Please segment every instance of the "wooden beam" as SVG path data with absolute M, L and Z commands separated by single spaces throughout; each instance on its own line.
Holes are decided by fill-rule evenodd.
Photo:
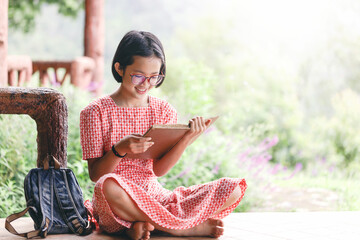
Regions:
M 0 114 L 27 114 L 36 121 L 38 134 L 37 138 L 38 152 L 37 166 L 42 168 L 44 162 L 48 155 L 52 155 L 57 159 L 58 159 L 62 167 L 66 167 L 67 163 L 67 145 L 68 125 L 67 121 L 68 113 L 65 97 L 60 93 L 55 90 L 47 88 L 31 88 L 8 87 L 4 88 L 0 88 Z
M 85 17 L 84 40 L 84 56 L 91 57 L 95 62 L 95 69 L 93 77 L 91 82 L 98 88 L 94 91 L 98 95 L 100 95 L 102 91 L 104 66 L 104 0 L 85 0 Z
M 0 3 L 0 87 L 3 86 L 7 86 L 8 79 L 7 60 L 7 52 L 8 42 L 7 44 L 8 38 L 8 0 L 1 0 Z

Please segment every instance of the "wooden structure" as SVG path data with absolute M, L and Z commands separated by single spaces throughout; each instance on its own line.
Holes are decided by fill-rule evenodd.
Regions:
M 0 3 L 0 86 L 6 86 L 7 84 L 7 49 L 8 29 L 8 0 L 1 0 Z
M 43 166 L 43 160 L 47 158 L 48 155 L 52 155 L 59 160 L 61 166 L 66 168 L 67 160 L 67 142 L 68 126 L 67 119 L 68 115 L 65 97 L 60 93 L 52 89 L 46 88 L 39 88 L 33 89 L 29 88 L 10 87 L 0 88 L 0 114 L 27 114 L 36 121 L 38 135 L 37 138 L 38 151 L 37 166 L 39 167 Z
M 351 240 L 355 240 L 359 239 L 360 233 L 359 223 L 360 215 L 360 211 L 348 212 L 342 212 L 265 212 L 233 213 L 224 219 L 224 235 L 219 238 L 221 240 L 240 240 L 244 239 L 249 240 L 305 240 L 316 239 L 337 240 L 342 239 Z M 63 235 L 48 235 L 46 239 L 89 240 L 127 240 L 128 238 L 124 236 L 110 235 L 94 231 L 92 234 L 85 236 L 78 236 L 69 234 Z M 200 237 L 176 237 L 151 233 L 151 240 L 214 240 L 214 238 Z M 15 229 L 21 232 L 30 231 L 33 225 L 32 218 L 19 218 L 18 223 L 14 222 Z M 0 239 L 14 240 L 23 239 L 10 233 L 3 227 L 0 230 Z M 4 226 L 5 219 L 0 219 L 0 226 Z
M 26 56 L 7 56 L 8 20 L 8 0 L 0 0 L 0 86 L 22 86 L 25 82 L 30 81 L 32 74 L 39 72 L 39 78 L 40 86 L 47 86 L 52 84 L 57 85 L 63 84 L 66 77 L 70 76 L 70 83 L 83 89 L 94 91 L 96 95 L 100 95 L 102 91 L 104 62 L 104 21 L 103 10 L 104 0 L 99 0 L 95 1 L 89 0 L 85 0 L 85 15 L 84 38 L 84 56 L 76 57 L 72 60 L 66 61 L 58 61 L 54 60 L 46 61 L 33 61 L 29 64 L 30 57 Z M 54 77 L 50 76 L 49 71 L 54 70 Z M 60 68 L 64 73 L 62 77 L 59 77 Z
M 8 80 L 8 84 L 11 86 L 23 86 L 25 82 L 30 82 L 33 71 L 32 62 L 30 57 L 28 56 L 18 56 L 10 55 L 12 56 L 7 56 L 7 62 Z
M 70 80 L 71 84 L 84 89 L 88 88 L 92 80 L 95 67 L 95 62 L 92 58 L 86 57 L 78 57 L 71 61 L 34 61 L 32 64 L 33 70 L 33 74 L 39 72 L 40 86 L 58 85 L 62 85 L 67 77 L 70 76 Z M 54 69 L 54 76 L 53 78 L 49 76 L 49 69 Z M 59 75 L 59 70 L 65 70 L 61 78 Z
M 91 57 L 95 62 L 95 67 L 93 77 L 91 82 L 95 84 L 96 88 L 96 94 L 100 95 L 102 91 L 103 76 L 104 68 L 104 38 L 105 34 L 104 31 L 104 0 L 85 0 L 85 17 L 84 40 L 84 56 Z

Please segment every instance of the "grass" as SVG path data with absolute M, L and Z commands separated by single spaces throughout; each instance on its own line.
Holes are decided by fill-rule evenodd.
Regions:
M 340 169 L 331 173 L 324 173 L 317 176 L 314 176 L 307 171 L 303 171 L 294 176 L 292 179 L 286 181 L 278 179 L 274 181 L 274 184 L 280 187 L 307 188 L 317 188 L 326 189 L 332 191 L 338 195 L 339 199 L 337 203 L 337 211 L 360 211 L 360 180 L 359 176 L 349 174 L 349 169 Z

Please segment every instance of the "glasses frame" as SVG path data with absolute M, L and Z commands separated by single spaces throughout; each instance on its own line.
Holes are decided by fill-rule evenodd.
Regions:
M 137 86 L 143 84 L 147 79 L 149 83 L 152 86 L 156 86 L 162 81 L 165 76 L 162 74 L 155 74 L 148 77 L 142 74 L 129 74 L 131 78 L 131 82 L 135 85 Z M 141 82 L 137 84 L 135 84 L 133 80 L 133 76 L 140 76 L 144 77 L 144 80 Z M 161 77 L 161 79 L 157 81 L 155 85 L 151 84 L 150 79 L 150 78 L 155 77 L 153 76 Z

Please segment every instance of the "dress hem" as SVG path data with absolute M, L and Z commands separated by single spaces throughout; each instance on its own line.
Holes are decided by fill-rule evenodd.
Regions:
M 189 223 L 189 219 L 184 219 L 178 218 L 173 215 L 167 211 L 167 209 L 154 199 L 150 197 L 145 202 L 139 200 L 137 195 L 133 192 L 131 186 L 131 182 L 127 183 L 126 179 L 122 179 L 120 176 L 113 174 L 106 174 L 101 179 L 101 185 L 105 182 L 104 181 L 110 178 L 116 181 L 124 190 L 138 206 L 140 210 L 144 212 L 152 221 L 161 226 L 165 228 L 178 230 L 191 228 L 206 221 L 207 219 L 212 218 L 221 219 L 225 217 L 231 213 L 238 205 L 242 199 L 244 195 L 246 188 L 246 183 L 244 179 L 230 178 L 223 178 L 214 181 L 220 185 L 222 181 L 230 180 L 233 185 L 230 191 L 227 192 L 227 195 L 222 197 L 221 201 L 217 201 L 215 205 L 213 205 L 211 209 L 203 214 L 200 214 Z M 225 209 L 216 215 L 212 216 L 216 211 L 221 208 L 226 201 L 234 190 L 236 186 L 240 187 L 242 192 L 241 196 L 237 202 Z M 106 205 L 110 208 L 109 209 L 113 218 L 117 223 L 121 225 L 121 228 L 130 228 L 132 223 L 122 219 L 114 213 L 106 201 Z M 157 212 L 153 211 L 152 212 L 153 208 L 159 209 L 163 209 L 164 211 Z M 152 206 L 151 209 L 145 204 L 149 204 L 150 202 Z M 101 193 L 105 199 L 103 192 L 101 187 Z M 165 220 L 158 220 L 163 219 Z

